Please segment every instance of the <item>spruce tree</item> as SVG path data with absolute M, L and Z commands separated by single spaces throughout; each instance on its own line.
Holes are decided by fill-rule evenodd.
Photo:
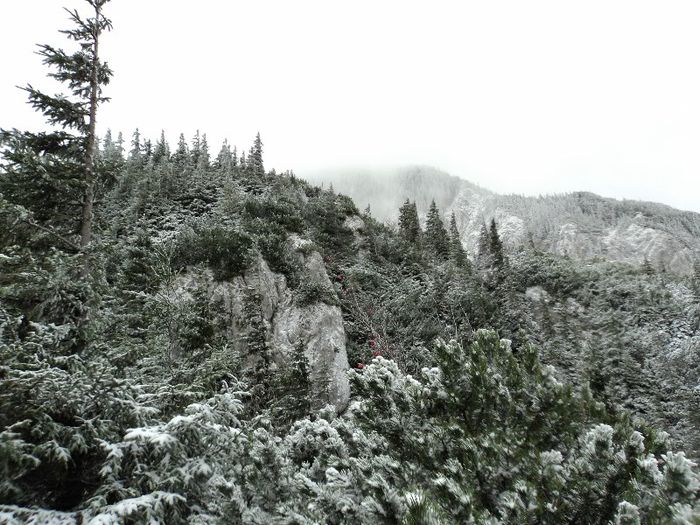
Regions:
M 192 162 L 194 166 L 199 166 L 199 159 L 201 151 L 201 143 L 200 134 L 199 130 L 197 130 L 192 140 L 191 150 L 191 156 Z
M 233 165 L 233 158 L 230 146 L 225 138 L 224 140 L 221 149 L 216 159 L 216 168 L 217 168 L 225 173 L 229 173 L 232 169 Z
M 421 230 L 419 222 L 417 210 L 415 202 L 411 203 L 408 198 L 399 210 L 399 234 L 408 242 L 414 244 L 419 244 L 421 235 Z
M 450 257 L 458 266 L 467 268 L 469 265 L 469 261 L 461 241 L 461 237 L 457 226 L 454 211 L 451 215 L 449 236 L 450 248 Z
M 208 169 L 210 162 L 210 157 L 207 138 L 206 134 L 203 134 L 200 142 L 199 143 L 199 147 L 198 156 L 197 160 L 196 167 L 202 170 Z
M 447 259 L 449 255 L 449 243 L 448 234 L 440 217 L 439 211 L 434 200 L 431 203 L 426 220 L 426 230 L 425 234 L 426 240 L 426 244 L 432 247 L 435 256 L 441 259 Z
M 108 100 L 102 93 L 102 89 L 109 81 L 113 71 L 99 57 L 100 35 L 111 28 L 111 23 L 102 13 L 102 8 L 110 0 L 84 0 L 94 9 L 94 17 L 83 19 L 76 10 L 67 10 L 74 27 L 61 32 L 79 45 L 71 54 L 49 45 L 40 45 L 38 53 L 51 71 L 49 76 L 65 84 L 70 93 L 53 96 L 45 94 L 29 84 L 23 88 L 28 94 L 29 104 L 46 117 L 48 123 L 60 129 L 40 133 L 0 130 L 0 143 L 3 147 L 3 173 L 0 177 L 0 191 L 11 201 L 29 210 L 33 216 L 25 221 L 66 236 L 79 235 L 78 245 L 82 251 L 91 242 L 93 231 L 93 212 L 97 174 L 96 166 L 98 141 L 96 133 L 97 110 L 99 105 Z
M 161 162 L 165 162 L 169 161 L 170 157 L 170 148 L 165 137 L 164 130 L 162 130 L 161 135 L 159 139 L 156 143 L 155 148 L 153 154 L 153 161 L 155 165 Z
M 262 155 L 263 151 L 263 144 L 261 140 L 260 133 L 258 132 L 255 139 L 249 155 L 248 161 L 250 165 L 251 171 L 254 175 L 259 176 L 265 175 Z
M 180 171 L 184 170 L 189 164 L 190 160 L 188 146 L 184 134 L 181 133 L 179 137 L 177 149 L 173 156 L 173 162 L 176 169 Z
M 131 146 L 128 159 L 131 164 L 136 164 L 140 163 L 142 157 L 143 151 L 143 147 L 141 141 L 141 136 L 140 132 L 137 127 L 132 135 Z
M 237 148 L 235 145 L 232 152 L 232 165 L 234 168 L 239 165 L 238 164 L 239 162 Z
M 489 249 L 493 259 L 493 264 L 499 268 L 504 267 L 505 261 L 502 242 L 500 238 L 495 220 L 492 217 L 489 230 Z
M 485 222 L 483 222 L 480 230 L 478 242 L 478 266 L 482 269 L 488 268 L 492 266 L 492 257 L 490 247 L 490 240 L 489 231 Z

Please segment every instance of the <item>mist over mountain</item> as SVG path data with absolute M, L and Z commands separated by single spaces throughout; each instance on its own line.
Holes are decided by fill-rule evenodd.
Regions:
M 494 218 L 506 245 L 512 250 L 527 244 L 538 249 L 583 260 L 595 258 L 640 265 L 647 261 L 658 270 L 690 275 L 700 250 L 700 213 L 677 210 L 667 205 L 630 200 L 621 201 L 584 192 L 534 197 L 498 194 L 426 165 L 393 169 L 377 170 L 332 170 L 304 174 L 308 180 L 324 185 L 349 196 L 362 208 L 369 204 L 373 217 L 390 222 L 397 221 L 399 208 L 405 200 L 415 201 L 420 215 L 424 217 L 433 199 L 447 221 L 454 212 L 463 243 L 472 257 L 477 253 L 478 239 L 482 226 Z

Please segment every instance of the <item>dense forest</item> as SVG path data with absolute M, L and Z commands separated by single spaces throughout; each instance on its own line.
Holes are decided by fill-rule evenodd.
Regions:
M 0 523 L 403 523 L 407 524 L 456 523 L 700 523 L 700 475 L 693 460 L 699 456 L 700 268 L 690 277 L 602 260 L 584 261 L 543 251 L 531 244 L 506 249 L 496 219 L 482 225 L 476 250 L 465 251 L 455 217 L 446 221 L 435 201 L 421 218 L 415 202 L 406 201 L 397 210 L 398 224 L 385 224 L 345 196 L 313 185 L 288 172 L 265 170 L 261 134 L 243 151 L 226 143 L 213 155 L 204 133 L 169 144 L 165 137 L 96 135 L 95 118 L 112 71 L 98 56 L 99 36 L 112 26 L 102 12 L 108 0 L 87 0 L 94 13 L 87 19 L 72 11 L 74 54 L 44 45 L 41 52 L 54 77 L 66 84 L 69 94 L 55 98 L 27 86 L 31 104 L 48 118 L 45 132 L 3 130 L 0 175 Z

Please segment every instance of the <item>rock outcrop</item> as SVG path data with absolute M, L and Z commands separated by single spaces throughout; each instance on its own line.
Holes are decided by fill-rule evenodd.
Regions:
M 346 372 L 349 368 L 346 350 L 346 338 L 341 310 L 338 306 L 322 302 L 323 297 L 334 297 L 335 293 L 319 253 L 315 251 L 305 254 L 299 249 L 297 253 L 300 262 L 302 286 L 310 286 L 315 290 L 323 290 L 327 295 L 300 300 L 298 292 L 290 288 L 284 275 L 272 271 L 262 257 L 258 257 L 242 276 L 227 281 L 215 282 L 210 272 L 188 272 L 180 278 L 175 287 L 180 297 L 191 296 L 196 289 L 205 297 L 216 312 L 230 345 L 242 358 L 242 371 L 254 368 L 260 356 L 245 353 L 251 328 L 247 318 L 246 299 L 252 297 L 257 300 L 273 369 L 290 365 L 295 352 L 301 348 L 307 361 L 311 388 L 310 399 L 317 409 L 331 403 L 339 413 L 345 409 L 349 401 L 350 389 Z M 298 249 L 305 244 L 301 239 L 291 239 Z

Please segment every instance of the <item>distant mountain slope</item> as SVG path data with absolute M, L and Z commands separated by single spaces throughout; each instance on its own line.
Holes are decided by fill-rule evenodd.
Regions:
M 686 275 L 692 273 L 694 261 L 700 256 L 700 214 L 678 210 L 662 204 L 634 201 L 620 201 L 585 192 L 539 197 L 527 197 L 516 195 L 500 195 L 431 167 L 411 167 L 393 170 L 331 171 L 306 175 L 307 179 L 316 183 L 332 184 L 336 191 L 349 195 L 361 208 L 369 204 L 373 215 L 381 220 L 396 221 L 399 206 L 407 199 L 415 200 L 420 213 L 424 213 L 433 198 L 446 218 L 454 211 L 464 244 L 472 254 L 476 252 L 478 236 L 483 223 L 495 218 L 506 244 L 512 249 L 527 243 L 533 243 L 538 249 L 582 259 L 597 258 L 640 265 L 647 259 L 654 268 Z

